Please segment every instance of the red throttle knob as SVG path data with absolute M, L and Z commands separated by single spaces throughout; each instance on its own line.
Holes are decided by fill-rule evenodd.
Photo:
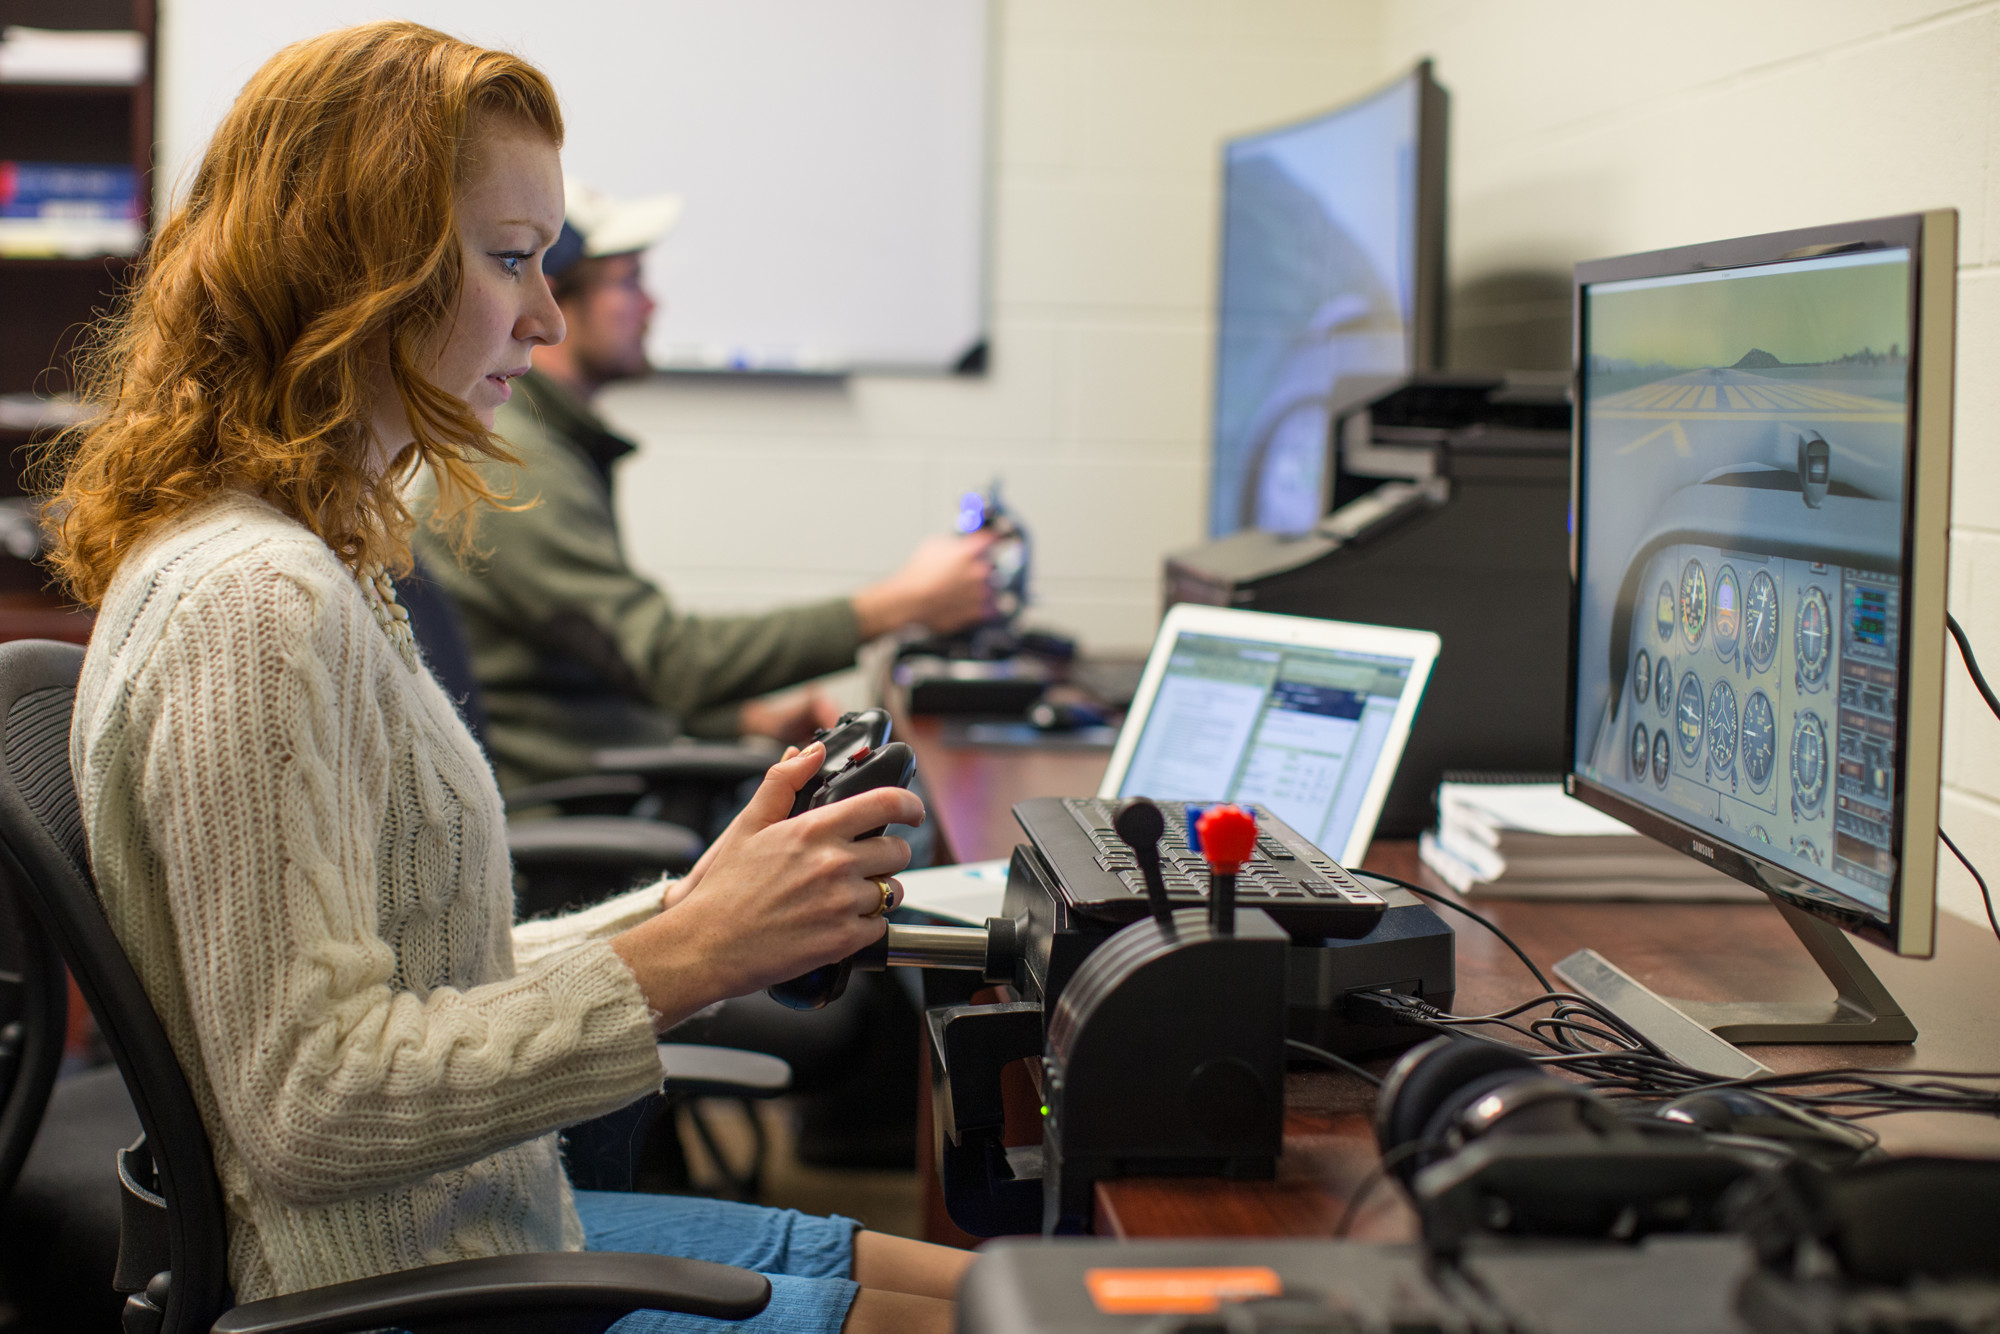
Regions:
M 1198 817 L 1196 824 L 1200 853 L 1213 873 L 1233 876 L 1251 857 L 1256 844 L 1257 828 L 1254 814 L 1233 804 L 1219 804 L 1208 808 Z

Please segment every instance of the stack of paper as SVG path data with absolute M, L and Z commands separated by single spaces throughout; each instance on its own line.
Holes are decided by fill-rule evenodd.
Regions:
M 12 25 L 0 30 L 0 82 L 127 85 L 138 84 L 146 74 L 146 48 L 143 34 L 133 31 L 87 31 L 43 29 Z
M 1439 829 L 1421 836 L 1420 852 L 1427 865 L 1456 889 L 1471 896 L 1540 898 L 1764 901 L 1764 895 L 1697 860 L 1642 835 L 1621 822 L 1566 795 L 1559 783 L 1445 782 L 1438 788 Z

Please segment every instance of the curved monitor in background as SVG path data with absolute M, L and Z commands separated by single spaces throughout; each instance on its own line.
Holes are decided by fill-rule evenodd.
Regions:
M 1249 527 L 1278 532 L 1306 532 L 1327 512 L 1329 407 L 1335 383 L 1344 376 L 1432 369 L 1440 362 L 1444 253 L 1443 235 L 1446 98 L 1427 61 L 1383 90 L 1307 120 L 1229 140 L 1223 150 L 1223 207 L 1209 533 L 1216 538 Z
M 1577 269 L 1570 785 L 1574 795 L 1804 912 L 1905 954 L 1929 956 L 1934 936 L 1951 449 L 1956 213 L 1944 211 L 1730 241 L 1582 264 Z

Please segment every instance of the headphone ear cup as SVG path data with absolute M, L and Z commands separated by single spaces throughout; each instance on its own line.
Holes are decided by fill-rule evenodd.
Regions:
M 1539 1077 L 1543 1074 L 1534 1061 L 1522 1053 L 1490 1043 L 1444 1035 L 1413 1048 L 1397 1061 L 1381 1088 L 1377 1098 L 1376 1137 L 1385 1159 L 1407 1144 L 1422 1144 L 1440 1121 L 1464 1104 L 1468 1096 L 1528 1075 Z M 1428 1159 L 1412 1149 L 1394 1160 L 1393 1170 L 1407 1183 Z

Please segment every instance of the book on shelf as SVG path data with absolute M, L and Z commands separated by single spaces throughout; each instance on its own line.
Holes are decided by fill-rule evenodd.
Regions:
M 0 429 L 28 432 L 60 429 L 81 424 L 90 419 L 94 411 L 87 403 L 70 394 L 45 395 L 32 392 L 0 393 Z
M 1438 789 L 1439 825 L 1420 839 L 1420 854 L 1427 865 L 1453 888 L 1470 897 L 1499 897 L 1763 902 L 1764 894 L 1641 834 L 1616 819 L 1568 796 L 1558 781 L 1530 776 L 1506 776 L 1500 781 L 1448 776 Z
M 51 162 L 0 160 L 0 216 L 34 217 L 52 213 L 75 216 L 134 217 L 138 214 L 137 174 L 129 164 Z
M 0 83 L 135 85 L 143 80 L 148 69 L 145 35 L 137 31 L 62 30 L 10 25 L 0 29 Z
M 143 239 L 143 227 L 137 219 L 59 218 L 0 218 L 0 258 L 83 258 L 136 255 Z
M 143 234 L 137 175 L 130 165 L 18 161 L 0 161 L 0 257 L 79 257 L 134 254 L 139 249 Z

